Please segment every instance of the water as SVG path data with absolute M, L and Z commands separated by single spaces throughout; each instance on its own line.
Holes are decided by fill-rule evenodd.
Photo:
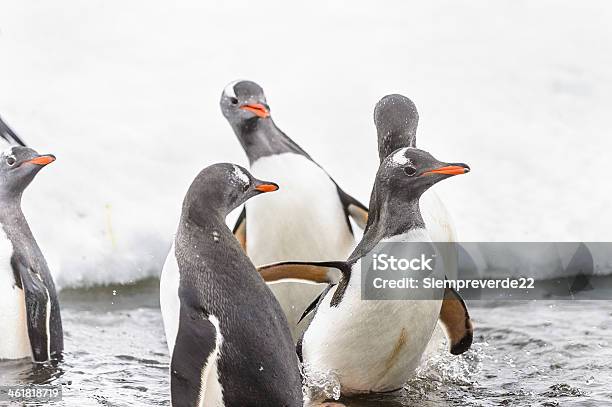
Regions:
M 363 398 L 359 400 L 349 400 L 347 405 L 358 407 L 375 406 L 549 406 L 573 406 L 597 405 L 606 406 L 612 404 L 611 370 L 609 363 L 612 353 L 612 301 L 564 301 L 560 302 L 508 302 L 485 304 L 472 303 L 471 312 L 476 324 L 475 342 L 471 350 L 461 357 L 454 357 L 447 353 L 436 353 L 425 362 L 416 378 L 410 382 L 402 392 L 393 396 Z
M 455 218 L 460 237 L 469 241 L 596 241 L 609 239 L 612 218 L 604 216 L 612 201 L 608 184 L 607 160 L 596 159 L 609 149 L 609 116 L 612 92 L 610 2 L 595 0 L 576 8 L 574 1 L 507 2 L 404 2 L 327 2 L 292 4 L 278 0 L 259 3 L 255 9 L 245 0 L 223 3 L 191 1 L 173 5 L 158 0 L 86 2 L 70 0 L 57 4 L 11 0 L 3 2 L 0 18 L 0 45 L 5 64 L 0 65 L 0 113 L 28 143 L 42 152 L 54 152 L 59 160 L 40 174 L 24 196 L 24 210 L 60 288 L 76 287 L 61 292 L 66 340 L 65 360 L 56 367 L 31 368 L 31 363 L 9 362 L 0 365 L 0 382 L 60 382 L 64 387 L 64 405 L 168 405 L 168 365 L 154 278 L 128 287 L 119 285 L 158 275 L 176 229 L 182 199 L 192 177 L 204 166 L 223 160 L 245 164 L 245 156 L 217 105 L 224 84 L 237 78 L 250 78 L 262 83 L 279 126 L 321 163 L 345 190 L 366 203 L 378 164 L 372 107 L 383 94 L 400 91 L 416 101 L 421 117 L 417 143 L 441 158 L 470 163 L 473 173 L 435 188 Z M 611 304 L 603 302 L 473 304 L 471 308 L 478 327 L 475 348 L 463 357 L 440 356 L 431 360 L 403 394 L 383 397 L 383 405 L 610 404 L 610 372 L 602 361 L 609 360 Z M 348 401 L 349 405 L 373 405 L 378 397 Z
M 112 286 L 62 291 L 60 296 L 65 336 L 65 348 L 64 359 L 57 367 L 32 370 L 32 364 L 25 362 L 8 362 L 0 365 L 0 382 L 7 384 L 26 383 L 62 383 L 63 401 L 53 405 L 78 406 L 144 406 L 169 405 L 169 363 L 158 299 L 158 280 L 149 279 L 132 286 Z
M 400 393 L 340 400 L 348 406 L 358 407 L 381 406 L 529 406 L 612 405 L 612 368 L 608 365 L 612 357 L 612 301 L 517 302 L 484 303 L 474 302 L 469 306 L 476 326 L 475 342 L 471 350 L 462 356 L 455 357 L 444 351 L 436 351 L 425 361 L 417 376 Z M 64 406 L 169 406 L 168 358 L 158 301 L 158 280 L 149 279 L 132 286 L 112 286 L 62 291 L 61 296 L 66 342 L 64 360 L 55 366 L 32 368 L 31 363 L 20 361 L 3 362 L 0 366 L 0 383 L 61 383 L 64 400 L 53 405 Z

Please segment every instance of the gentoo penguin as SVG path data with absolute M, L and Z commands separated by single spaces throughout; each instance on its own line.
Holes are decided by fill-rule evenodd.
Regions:
M 402 147 L 416 147 L 416 133 L 419 117 L 415 104 L 408 98 L 399 94 L 392 94 L 383 97 L 376 105 L 374 111 L 374 122 L 377 129 L 379 158 L 381 162 L 394 151 Z M 420 202 L 420 208 L 428 233 L 434 242 L 456 242 L 456 233 L 452 219 L 445 206 L 434 190 L 428 190 L 422 196 Z M 444 258 L 448 277 L 456 278 L 457 264 L 457 252 L 452 244 L 439 246 L 440 253 Z
M 43 167 L 55 160 L 53 155 L 40 155 L 30 148 L 24 147 L 11 147 L 0 155 L 0 324 L 3 328 L 0 343 L 0 359 L 15 359 L 31 357 L 34 362 L 44 362 L 60 356 L 63 349 L 63 333 L 59 305 L 54 283 L 46 262 L 21 210 L 21 198 L 24 190 Z
M 470 168 L 464 164 L 451 164 L 438 161 L 427 152 L 409 147 L 399 149 L 384 159 L 379 168 L 371 196 L 368 224 L 362 240 L 346 261 L 308 263 L 312 274 L 325 275 L 333 268 L 343 273 L 340 283 L 328 287 L 312 310 L 314 316 L 298 344 L 298 351 L 305 365 L 313 372 L 332 372 L 340 382 L 342 393 L 346 395 L 368 392 L 384 392 L 400 389 L 413 374 L 434 330 L 442 304 L 442 295 L 425 300 L 362 300 L 361 263 L 380 242 L 425 242 L 430 251 L 436 251 L 419 211 L 419 199 L 422 193 L 436 183 L 451 176 L 468 172 Z M 302 278 L 303 264 L 287 262 L 263 267 L 260 272 L 272 279 L 277 275 L 281 278 Z M 469 339 L 471 343 L 471 322 L 464 303 L 457 297 L 455 313 L 459 330 L 469 328 Z M 453 353 L 460 353 L 468 343 L 459 341 L 453 344 Z
M 377 130 L 379 158 L 381 162 L 393 152 L 402 147 L 416 147 L 416 133 L 419 119 L 419 115 L 415 104 L 408 98 L 399 94 L 390 94 L 380 99 L 374 110 L 374 122 Z M 458 266 L 458 253 L 457 246 L 453 243 L 457 241 L 455 228 L 451 217 L 445 206 L 434 190 L 430 189 L 423 193 L 419 202 L 419 207 L 429 235 L 434 242 L 444 242 L 436 247 L 444 261 L 447 278 L 457 278 Z M 461 310 L 456 306 L 462 301 L 460 295 L 453 290 L 448 289 L 445 294 L 445 299 L 441 310 L 440 321 L 452 345 L 456 341 L 467 340 L 464 336 L 464 330 L 456 330 L 455 310 Z
M 14 145 L 27 146 L 20 137 L 0 118 L 0 137 L 9 145 Z
M 255 195 L 278 190 L 277 184 L 256 179 L 240 166 L 225 163 L 212 165 L 200 172 L 191 185 L 184 200 L 180 222 L 173 246 L 163 270 L 161 282 L 161 304 L 166 336 L 171 353 L 171 394 L 173 406 L 302 406 L 301 380 L 297 357 L 286 319 L 278 303 L 234 236 L 224 222 L 228 213 Z
M 286 260 L 299 260 L 308 261 L 345 259 L 355 246 L 349 215 L 361 227 L 365 226 L 367 219 L 367 208 L 340 188 L 325 170 L 319 165 L 299 146 L 275 125 L 262 88 L 256 83 L 249 81 L 235 81 L 226 86 L 220 100 L 221 110 L 233 129 L 247 155 L 252 173 L 259 178 L 273 178 L 283 187 L 278 193 L 247 202 L 234 228 L 234 232 L 255 265 L 263 265 Z M 301 282 L 284 282 L 270 286 L 285 312 L 295 340 L 298 335 L 297 323 L 304 309 L 320 293 L 324 286 L 305 284 Z

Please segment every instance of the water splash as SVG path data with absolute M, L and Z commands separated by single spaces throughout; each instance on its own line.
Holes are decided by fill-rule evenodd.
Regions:
M 408 387 L 412 383 L 425 380 L 438 382 L 446 384 L 467 385 L 475 384 L 474 378 L 479 376 L 483 368 L 483 362 L 487 359 L 492 359 L 487 353 L 488 342 L 475 342 L 468 352 L 458 357 L 449 353 L 446 349 L 445 344 L 441 344 L 435 352 L 431 352 L 428 356 L 417 369 L 415 378 L 410 381 Z
M 341 388 L 339 380 L 336 374 L 331 371 L 319 370 L 308 364 L 303 364 L 301 368 L 304 379 L 304 385 L 302 389 L 305 400 L 309 402 L 323 401 L 329 399 L 337 400 L 340 398 Z

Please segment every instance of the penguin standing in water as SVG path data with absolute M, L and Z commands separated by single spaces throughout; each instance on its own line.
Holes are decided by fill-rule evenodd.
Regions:
M 342 273 L 340 283 L 329 286 L 311 310 L 314 315 L 298 346 L 298 353 L 312 372 L 331 372 L 337 376 L 343 395 L 399 390 L 413 374 L 430 339 L 442 307 L 442 295 L 433 291 L 427 300 L 362 300 L 362 261 L 378 244 L 386 242 L 425 242 L 429 251 L 436 252 L 419 211 L 419 199 L 426 190 L 436 183 L 454 175 L 468 173 L 469 167 L 464 164 L 451 164 L 438 161 L 427 152 L 414 148 L 404 147 L 394 152 L 382 161 L 377 174 L 370 201 L 370 214 L 363 238 L 347 261 L 302 263 L 288 262 L 263 267 L 259 271 L 270 280 L 276 278 L 309 278 L 308 274 L 328 275 L 331 268 Z M 451 342 L 451 352 L 458 355 L 471 346 L 472 328 L 467 310 L 461 298 L 454 298 L 455 307 L 447 318 L 457 336 Z M 304 265 L 310 266 L 310 272 L 304 272 Z
M 272 119 L 264 92 L 258 84 L 250 81 L 235 81 L 226 86 L 220 100 L 221 110 L 233 129 L 247 155 L 252 173 L 259 178 L 273 177 L 282 187 L 281 192 L 247 202 L 234 228 L 234 233 L 255 265 L 263 265 L 281 261 L 294 260 L 308 261 L 345 259 L 356 244 L 348 216 L 353 218 L 357 225 L 363 228 L 367 221 L 367 208 L 342 190 L 329 175 L 299 146 L 278 128 Z M 287 280 L 270 286 L 286 314 L 294 339 L 298 336 L 297 323 L 303 311 L 325 286 Z
M 379 158 L 381 162 L 393 152 L 402 147 L 416 147 L 416 134 L 419 118 L 416 106 L 409 98 L 399 94 L 392 94 L 383 97 L 376 105 L 374 111 L 374 121 L 377 132 Z M 443 242 L 437 245 L 437 249 L 444 262 L 446 278 L 458 278 L 458 248 L 456 244 L 457 236 L 452 218 L 441 200 L 432 188 L 424 192 L 419 201 L 419 206 L 427 231 L 433 242 Z M 453 317 L 461 308 L 462 300 L 460 296 L 455 290 L 447 289 L 440 314 L 440 321 L 451 345 L 458 340 L 463 340 L 464 334 L 464 329 L 457 330 L 457 324 Z
M 27 146 L 24 142 L 0 117 L 0 137 L 7 146 L 12 145 Z
M 176 407 L 211 406 L 282 406 L 293 407 L 302 405 L 301 379 L 295 350 L 286 319 L 278 303 L 226 224 L 225 219 L 229 212 L 256 195 L 277 190 L 277 184 L 257 180 L 241 167 L 231 164 L 215 164 L 203 170 L 192 183 L 184 200 L 180 222 L 173 247 L 164 266 L 161 279 L 161 306 L 167 340 L 171 351 L 171 387 L 172 405 Z
M 24 147 L 11 147 L 0 155 L 0 324 L 3 328 L 0 343 L 0 359 L 15 359 L 31 357 L 34 362 L 45 362 L 51 359 L 60 357 L 63 347 L 63 333 L 59 305 L 54 283 L 46 262 L 41 251 L 36 242 L 21 209 L 21 198 L 24 190 L 43 167 L 55 160 L 53 155 L 40 155 L 30 148 Z

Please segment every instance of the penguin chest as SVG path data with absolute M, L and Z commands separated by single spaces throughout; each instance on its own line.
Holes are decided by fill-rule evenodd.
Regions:
M 285 153 L 261 158 L 252 164 L 251 169 L 256 177 L 276 182 L 279 186 L 279 190 L 273 193 L 260 196 L 247 202 L 247 251 L 254 264 L 261 265 L 284 260 L 312 261 L 323 260 L 341 260 L 347 257 L 354 244 L 354 238 L 349 229 L 343 207 L 338 194 L 336 186 L 323 169 L 302 155 Z
M 456 234 L 454 225 L 451 217 L 442 201 L 433 190 L 427 190 L 422 196 L 420 200 L 420 208 L 423 219 L 426 225 L 427 231 L 433 242 L 456 242 Z
M 401 388 L 413 375 L 427 346 L 437 321 L 441 305 L 441 300 L 386 300 L 375 300 L 363 301 L 360 297 L 360 290 L 349 285 L 343 299 L 337 307 L 330 307 L 330 301 L 334 290 L 330 291 L 321 305 L 306 332 L 303 341 L 303 357 L 312 374 L 333 374 L 338 378 L 343 394 L 392 391 Z
M 18 359 L 32 356 L 27 326 L 27 318 L 26 314 L 24 292 L 16 284 L 11 263 L 11 259 L 14 247 L 0 226 L 0 326 L 4 327 L 0 344 L 0 359 Z
M 420 199 L 420 205 L 421 213 L 427 229 L 428 234 L 433 242 L 446 242 L 451 243 L 456 242 L 456 234 L 452 219 L 446 208 L 434 190 L 427 190 Z M 438 249 L 446 267 L 446 276 L 454 279 L 457 275 L 457 251 L 455 246 L 450 244 L 438 245 Z

